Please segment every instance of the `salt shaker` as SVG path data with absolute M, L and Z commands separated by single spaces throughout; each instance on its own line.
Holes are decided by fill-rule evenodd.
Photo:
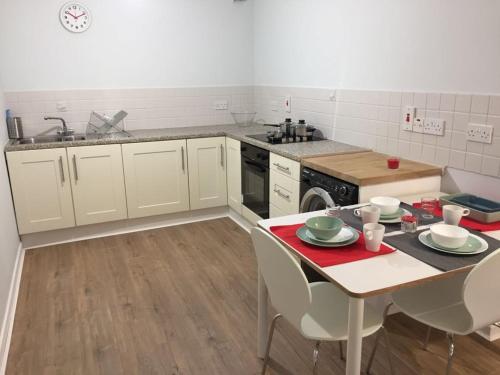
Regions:
M 401 217 L 401 230 L 406 233 L 414 233 L 417 231 L 418 227 L 418 217 L 410 214 L 409 215 L 405 215 Z

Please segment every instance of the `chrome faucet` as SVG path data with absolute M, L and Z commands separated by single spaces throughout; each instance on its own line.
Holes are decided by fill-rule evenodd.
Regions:
M 74 130 L 70 128 L 67 127 L 66 122 L 63 118 L 59 117 L 44 117 L 44 120 L 58 120 L 62 122 L 62 128 L 59 128 L 59 131 L 58 129 L 57 134 L 63 137 L 66 137 L 71 136 L 74 134 Z

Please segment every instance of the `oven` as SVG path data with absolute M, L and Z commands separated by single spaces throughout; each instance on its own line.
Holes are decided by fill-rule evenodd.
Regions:
M 246 143 L 241 142 L 241 170 L 242 204 L 251 211 L 263 219 L 269 219 L 269 151 Z

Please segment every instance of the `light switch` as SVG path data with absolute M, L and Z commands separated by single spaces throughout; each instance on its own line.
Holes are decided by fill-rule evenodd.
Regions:
M 291 111 L 291 95 L 290 97 L 289 95 L 285 97 L 284 106 L 285 112 L 290 113 Z

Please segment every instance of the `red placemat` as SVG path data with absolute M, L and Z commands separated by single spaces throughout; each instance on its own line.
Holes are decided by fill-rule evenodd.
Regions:
M 492 223 L 481 223 L 472 219 L 463 216 L 460 222 L 460 226 L 470 229 L 482 232 L 500 230 L 500 221 Z M 442 217 L 443 215 L 441 207 L 436 207 L 434 211 L 434 216 Z M 413 203 L 413 207 L 417 208 L 421 208 L 421 203 Z
M 370 258 L 395 252 L 392 248 L 382 244 L 379 252 L 372 252 L 365 249 L 365 242 L 362 232 L 360 238 L 354 243 L 345 247 L 331 248 L 326 248 L 308 244 L 299 239 L 296 234 L 297 230 L 305 224 L 294 224 L 296 225 L 278 226 L 270 227 L 270 231 L 290 246 L 321 267 L 325 267 L 347 263 Z

